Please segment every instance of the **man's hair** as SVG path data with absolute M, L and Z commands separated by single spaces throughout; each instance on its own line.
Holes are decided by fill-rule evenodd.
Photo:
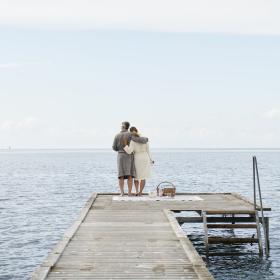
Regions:
M 123 122 L 122 123 L 122 127 L 127 130 L 128 128 L 129 130 L 130 124 L 130 123 L 126 121 L 125 121 Z

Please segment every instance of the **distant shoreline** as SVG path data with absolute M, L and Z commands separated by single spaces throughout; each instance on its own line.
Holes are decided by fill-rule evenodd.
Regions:
M 111 148 L 28 148 L 8 149 L 0 148 L 0 152 L 2 153 L 25 152 L 88 152 L 113 152 Z M 187 151 L 192 152 L 209 151 L 213 152 L 215 151 L 219 152 L 226 151 L 232 152 L 245 151 L 265 151 L 269 152 L 274 151 L 279 151 L 280 153 L 280 148 L 158 148 L 154 147 L 156 148 L 152 148 L 152 150 L 157 151 Z

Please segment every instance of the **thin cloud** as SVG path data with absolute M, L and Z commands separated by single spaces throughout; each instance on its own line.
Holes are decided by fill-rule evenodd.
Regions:
M 21 120 L 6 120 L 1 122 L 0 125 L 0 130 L 8 131 L 27 130 L 25 129 L 31 130 L 39 128 L 42 124 L 40 120 L 38 118 L 34 117 L 28 117 Z
M 280 109 L 274 108 L 272 108 L 268 110 L 263 114 L 264 118 L 269 119 L 276 119 L 280 118 Z
M 21 66 L 21 64 L 15 63 L 3 63 L 5 64 L 0 64 L 0 69 L 6 69 L 13 68 L 17 68 Z
M 0 63 L 0 69 L 10 69 L 19 68 L 27 66 L 31 66 L 44 65 L 49 65 L 52 63 L 48 62 L 27 62 L 19 63 L 15 63 L 11 62 L 13 63 Z
M 280 10 L 280 0 L 274 0 L 161 0 L 97 0 L 93 1 L 83 0 L 2 0 L 0 4 L 0 24 L 6 25 L 54 28 L 97 28 L 156 31 L 181 32 L 214 32 L 248 34 L 280 34 L 280 19 L 278 11 Z

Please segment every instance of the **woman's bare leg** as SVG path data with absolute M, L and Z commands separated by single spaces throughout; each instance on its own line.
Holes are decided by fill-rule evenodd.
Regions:
M 135 179 L 134 178 L 134 181 L 135 191 L 137 195 L 139 191 L 139 181 Z
M 142 195 L 143 190 L 145 186 L 146 180 L 141 180 L 140 185 L 140 193 L 138 194 Z

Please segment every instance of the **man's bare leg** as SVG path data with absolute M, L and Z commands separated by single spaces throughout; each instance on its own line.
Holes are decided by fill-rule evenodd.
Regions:
M 119 186 L 122 197 L 124 194 L 124 177 L 120 177 L 119 180 Z
M 132 187 L 133 183 L 133 179 L 132 176 L 129 176 L 127 180 L 128 188 L 128 195 L 131 196 Z
M 134 178 L 134 183 L 136 194 L 138 194 L 139 190 L 139 181 L 135 179 Z
M 138 194 L 142 195 L 143 190 L 145 186 L 146 180 L 141 180 L 140 185 L 140 193 Z

